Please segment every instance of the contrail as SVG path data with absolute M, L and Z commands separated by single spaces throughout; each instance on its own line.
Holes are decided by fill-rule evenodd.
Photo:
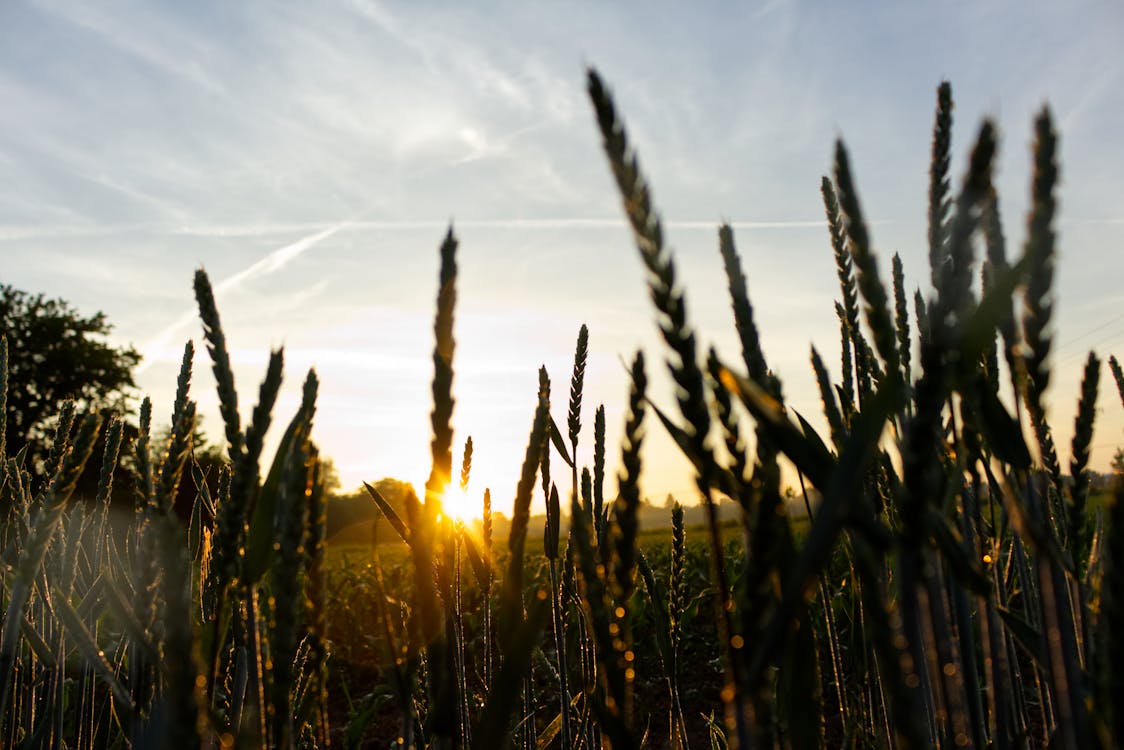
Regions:
M 51 227 L 0 225 L 0 243 L 31 240 L 47 240 L 59 238 L 110 237 L 132 233 L 165 234 L 206 238 L 264 237 L 300 232 L 337 232 L 387 231 L 444 230 L 450 225 L 448 219 L 420 220 L 352 220 L 343 225 L 325 222 L 280 223 L 257 225 L 213 225 L 165 226 L 157 224 L 134 224 Z M 624 215 L 617 217 L 566 217 L 531 219 L 498 218 L 494 219 L 459 219 L 454 224 L 460 228 L 537 231 L 565 229 L 584 230 L 614 229 L 628 226 Z M 823 219 L 802 220 L 731 220 L 727 222 L 734 230 L 806 229 L 826 226 Z M 716 219 L 668 219 L 664 221 L 665 228 L 684 231 L 715 231 L 721 222 Z M 318 241 L 318 234 L 287 247 L 295 247 L 305 241 Z M 891 223 L 884 218 L 867 222 L 873 225 Z
M 249 266 L 227 277 L 214 286 L 215 296 L 226 294 L 234 291 L 251 279 L 277 272 L 306 251 L 348 226 L 351 222 L 345 221 L 333 225 L 273 251 Z M 186 312 L 173 323 L 162 330 L 142 348 L 143 359 L 137 369 L 137 374 L 143 373 L 155 360 L 157 355 L 170 345 L 174 336 L 184 328 L 192 324 L 196 319 L 196 311 L 193 309 Z

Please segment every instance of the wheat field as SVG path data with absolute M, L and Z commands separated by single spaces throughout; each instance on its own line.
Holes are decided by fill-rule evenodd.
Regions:
M 1101 370 L 1100 355 L 1087 357 L 1067 467 L 1053 441 L 1045 397 L 1050 382 L 1058 136 L 1048 108 L 1034 118 L 1033 180 L 1025 246 L 1008 250 L 992 174 L 998 139 L 992 122 L 981 123 L 962 179 L 950 175 L 952 95 L 948 83 L 938 87 L 932 142 L 928 222 L 930 294 L 911 292 L 896 254 L 886 284 L 842 141 L 821 187 L 830 251 L 838 279 L 839 359 L 809 352 L 823 404 L 823 419 L 793 412 L 762 348 L 732 228 L 716 229 L 742 359 L 728 362 L 701 346 L 664 232 L 647 182 L 606 83 L 590 70 L 587 93 L 642 265 L 675 392 L 653 395 L 643 353 L 631 358 L 622 443 L 606 446 L 604 407 L 581 401 L 591 332 L 578 331 L 572 371 L 557 378 L 541 369 L 538 392 L 525 394 L 529 431 L 507 535 L 493 534 L 492 488 L 480 498 L 481 523 L 464 523 L 441 511 L 446 490 L 469 485 L 473 444 L 453 435 L 458 241 L 451 227 L 441 243 L 432 348 L 431 472 L 421 497 L 410 494 L 398 509 L 372 484 L 365 488 L 380 514 L 378 542 L 335 551 L 325 542 L 326 496 L 314 428 L 319 381 L 312 370 L 274 456 L 263 455 L 285 363 L 281 349 L 273 352 L 246 423 L 208 274 L 199 270 L 193 284 L 224 423 L 225 460 L 218 476 L 207 477 L 193 458 L 195 350 L 186 344 L 167 439 L 152 433 L 153 403 L 143 401 L 136 441 L 122 440 L 126 414 L 106 420 L 63 407 L 42 479 L 0 440 L 0 540 L 3 546 L 0 746 L 31 748 L 562 748 L 1113 748 L 1124 723 L 1120 633 L 1124 618 L 1124 484 L 1094 503 L 1089 458 Z M 639 528 L 645 432 L 666 430 L 693 466 L 706 523 L 688 529 L 681 505 L 670 509 L 671 532 Z M 134 469 L 133 514 L 120 524 L 109 514 L 116 465 L 125 457 Z M 74 485 L 87 464 L 101 467 L 96 497 L 77 497 Z M 7 342 L 0 339 L 0 413 L 7 409 Z M 794 467 L 799 514 L 786 499 L 781 464 Z M 172 501 L 185 486 L 194 498 L 189 518 L 176 515 Z M 530 522 L 531 503 L 539 495 L 548 510 L 541 533 Z M 1109 356 L 1114 384 L 1124 402 L 1124 372 Z M 593 466 L 578 465 L 578 448 L 593 443 Z M 620 475 L 605 476 L 608 452 L 620 455 Z

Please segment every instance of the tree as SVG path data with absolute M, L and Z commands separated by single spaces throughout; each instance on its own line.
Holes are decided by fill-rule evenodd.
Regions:
M 329 496 L 339 495 L 342 487 L 342 483 L 335 465 L 334 461 L 329 457 L 321 455 L 318 459 L 320 478 L 324 493 Z
M 0 334 L 6 336 L 8 344 L 8 381 L 7 404 L 7 453 L 12 456 L 27 445 L 30 468 L 35 465 L 48 446 L 53 420 L 65 400 L 74 399 L 80 411 L 94 410 L 99 411 L 114 407 L 122 411 L 130 391 L 135 385 L 132 372 L 142 357 L 133 347 L 114 348 L 105 339 L 112 329 L 102 312 L 85 317 L 62 299 L 47 299 L 42 294 L 32 295 L 7 285 L 0 285 Z
M 1124 449 L 1118 447 L 1115 452 L 1111 463 L 1111 467 L 1114 474 L 1124 474 Z

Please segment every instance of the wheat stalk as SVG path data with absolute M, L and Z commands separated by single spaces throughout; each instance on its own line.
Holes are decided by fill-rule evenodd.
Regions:
M 949 169 L 952 120 L 952 108 L 951 85 L 944 80 L 937 88 L 937 106 L 933 131 L 930 168 L 928 215 L 929 259 L 933 288 L 940 289 L 943 269 L 949 261 L 947 243 L 947 224 L 951 206 Z
M 1085 366 L 1081 386 L 1081 392 L 1075 421 L 1070 470 L 1072 485 L 1068 517 L 1067 541 L 1075 560 L 1082 560 L 1087 558 L 1089 540 L 1086 528 L 1087 524 L 1086 505 L 1090 482 L 1088 467 L 1090 447 L 1092 440 L 1101 361 L 1090 351 Z
M 838 187 L 839 207 L 844 218 L 848 242 L 847 249 L 857 269 L 857 284 L 866 304 L 865 311 L 868 325 L 874 336 L 875 344 L 888 372 L 898 374 L 900 370 L 900 359 L 894 336 L 894 326 L 889 311 L 889 304 L 885 289 L 880 279 L 876 260 L 873 253 L 868 232 L 852 179 L 848 155 L 842 141 L 837 141 L 835 153 L 835 181 Z
M 642 352 L 637 352 L 630 371 L 632 384 L 622 446 L 621 471 L 618 475 L 618 497 L 613 506 L 613 538 L 614 558 L 613 574 L 614 586 L 612 592 L 616 605 L 612 613 L 619 637 L 613 641 L 616 653 L 616 669 L 623 674 L 623 693 L 616 698 L 626 726 L 632 726 L 632 687 L 635 680 L 635 655 L 633 650 L 629 602 L 635 589 L 634 578 L 637 556 L 638 514 L 641 498 L 639 483 L 641 472 L 641 455 L 647 381 Z
M 8 343 L 6 334 L 0 334 L 0 480 L 6 474 L 7 466 L 6 439 L 8 376 Z
M 687 320 L 685 297 L 677 285 L 674 263 L 664 241 L 661 221 L 651 205 L 649 186 L 640 172 L 637 158 L 631 149 L 612 100 L 597 73 L 590 69 L 587 76 L 587 87 L 603 140 L 603 145 L 618 186 L 641 258 L 647 268 L 649 292 L 659 318 L 659 329 L 666 343 L 676 356 L 668 362 L 669 371 L 678 388 L 677 399 L 681 413 L 688 424 L 686 450 L 698 469 L 697 483 L 706 507 L 713 554 L 712 572 L 719 596 L 716 605 L 722 643 L 728 644 L 733 628 L 725 567 L 721 555 L 721 537 L 716 509 L 710 494 L 717 467 L 707 440 L 710 424 L 704 377 L 697 361 L 695 335 Z M 740 748 L 750 745 L 747 713 L 734 686 L 741 683 L 739 658 L 729 653 L 728 702 L 728 721 L 735 730 Z
M 892 270 L 895 317 L 895 325 L 897 334 L 899 355 L 902 371 L 903 380 L 908 384 L 912 379 L 911 364 L 911 333 L 909 323 L 909 316 L 905 290 L 904 270 L 899 254 L 895 253 L 892 258 Z
M 723 224 L 719 229 L 719 247 L 731 297 L 736 329 L 742 346 L 742 356 L 749 376 L 758 382 L 764 382 L 768 368 L 760 344 L 757 328 L 754 321 L 753 308 L 749 300 L 746 281 L 734 242 L 733 231 L 728 224 Z
M 1049 110 L 1044 108 L 1035 123 L 1034 164 L 1031 204 L 1027 219 L 1028 229 L 1024 252 L 1030 263 L 1029 283 L 1026 288 L 1023 322 L 1023 334 L 1027 349 L 1024 359 L 1029 380 L 1028 387 L 1029 400 L 1038 407 L 1049 382 L 1049 369 L 1044 365 L 1052 344 L 1048 331 L 1053 309 L 1051 290 L 1054 269 L 1055 235 L 1052 225 L 1056 207 L 1054 193 L 1058 179 L 1058 168 L 1056 162 L 1057 139 Z
M 213 363 L 213 368 L 218 390 L 220 410 L 224 423 L 228 454 L 232 463 L 237 463 L 243 446 L 243 438 L 241 430 L 237 396 L 232 370 L 219 315 L 215 304 L 213 291 L 208 277 L 204 270 L 200 269 L 195 272 L 194 283 L 194 290 L 204 329 L 204 335 Z

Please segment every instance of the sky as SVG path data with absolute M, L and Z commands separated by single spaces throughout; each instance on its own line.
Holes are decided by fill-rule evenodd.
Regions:
M 576 334 L 583 323 L 591 330 L 579 461 L 591 463 L 593 408 L 607 408 L 610 477 L 615 473 L 628 390 L 624 361 L 646 352 L 653 401 L 674 412 L 674 398 L 639 262 L 601 147 L 584 88 L 585 69 L 595 65 L 612 88 L 665 222 L 700 343 L 736 363 L 739 353 L 716 240 L 720 221 L 733 223 L 768 363 L 781 376 L 789 406 L 823 425 L 808 349 L 814 343 L 839 378 L 838 332 L 831 303 L 839 294 L 819 191 L 837 137 L 845 140 L 884 275 L 894 251 L 903 257 L 908 285 L 929 293 L 925 214 L 935 87 L 950 79 L 954 93 L 953 176 L 958 183 L 981 118 L 994 118 L 1002 136 L 996 179 L 1012 257 L 1024 239 L 1033 117 L 1048 101 L 1062 138 L 1051 416 L 1061 457 L 1067 463 L 1081 366 L 1088 351 L 1124 355 L 1124 57 L 1124 9 L 1116 2 L 817 3 L 779 0 L 739 3 L 547 3 L 203 2 L 11 0 L 0 5 L 0 282 L 68 300 L 85 314 L 103 310 L 115 327 L 111 339 L 142 351 L 138 390 L 153 397 L 157 422 L 169 420 L 182 344 L 197 342 L 194 391 L 209 435 L 221 435 L 217 402 L 192 295 L 192 272 L 203 266 L 214 284 L 245 417 L 250 413 L 271 347 L 285 348 L 286 377 L 276 420 L 285 423 L 296 409 L 305 372 L 314 366 L 322 382 L 314 435 L 348 487 L 392 475 L 421 485 L 428 473 L 432 326 L 440 242 L 451 222 L 460 241 L 454 394 L 457 459 L 466 436 L 474 438 L 472 493 L 491 487 L 497 508 L 510 507 L 534 410 L 540 364 L 553 376 L 554 416 L 562 424 Z M 643 493 L 659 503 L 671 492 L 689 503 L 697 497 L 689 467 L 653 419 L 646 442 Z M 1124 435 L 1124 410 L 1104 369 L 1092 466 L 1104 471 Z

